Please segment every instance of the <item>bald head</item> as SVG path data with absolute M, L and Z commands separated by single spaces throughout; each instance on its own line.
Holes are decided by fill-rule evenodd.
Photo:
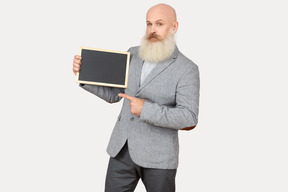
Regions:
M 172 23 L 177 22 L 177 18 L 175 9 L 169 5 L 165 4 L 159 4 L 150 8 L 147 13 L 146 17 L 147 19 L 152 16 L 156 16 L 161 17 L 167 19 L 169 23 L 174 24 Z

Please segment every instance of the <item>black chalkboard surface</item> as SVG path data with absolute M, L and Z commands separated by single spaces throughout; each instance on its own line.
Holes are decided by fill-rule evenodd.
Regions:
M 82 58 L 80 71 L 77 75 L 77 81 L 78 83 L 98 85 L 105 86 L 114 87 L 127 88 L 128 78 L 128 74 L 130 57 L 130 53 L 128 52 L 113 51 L 109 50 L 99 49 L 84 47 L 80 47 L 80 54 Z

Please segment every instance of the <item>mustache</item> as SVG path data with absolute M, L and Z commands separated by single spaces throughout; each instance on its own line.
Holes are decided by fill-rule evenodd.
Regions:
M 163 39 L 161 38 L 162 37 L 154 33 L 150 33 L 152 34 L 147 35 L 146 39 L 150 40 L 152 38 L 157 38 L 159 40 Z

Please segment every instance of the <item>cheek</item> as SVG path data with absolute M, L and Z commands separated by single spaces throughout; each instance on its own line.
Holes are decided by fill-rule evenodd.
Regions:
M 151 31 L 151 29 L 152 28 L 148 27 L 146 29 L 146 35 L 150 35 Z
M 161 31 L 161 36 L 164 38 L 168 37 L 170 33 L 170 28 L 166 28 L 162 30 Z
M 149 31 L 148 27 L 146 27 L 146 35 L 147 35 Z

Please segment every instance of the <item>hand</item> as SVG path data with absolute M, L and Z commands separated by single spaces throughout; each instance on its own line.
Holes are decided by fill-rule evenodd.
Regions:
M 80 65 L 82 64 L 81 61 L 82 57 L 79 55 L 75 55 L 73 61 L 73 71 L 75 75 L 80 71 Z
M 137 116 L 140 116 L 141 114 L 142 109 L 145 101 L 144 99 L 140 99 L 135 97 L 130 96 L 130 95 L 119 93 L 118 96 L 126 99 L 130 100 L 131 112 L 133 114 Z
M 181 130 L 189 131 L 195 128 L 196 126 L 195 124 L 195 126 L 183 128 Z

